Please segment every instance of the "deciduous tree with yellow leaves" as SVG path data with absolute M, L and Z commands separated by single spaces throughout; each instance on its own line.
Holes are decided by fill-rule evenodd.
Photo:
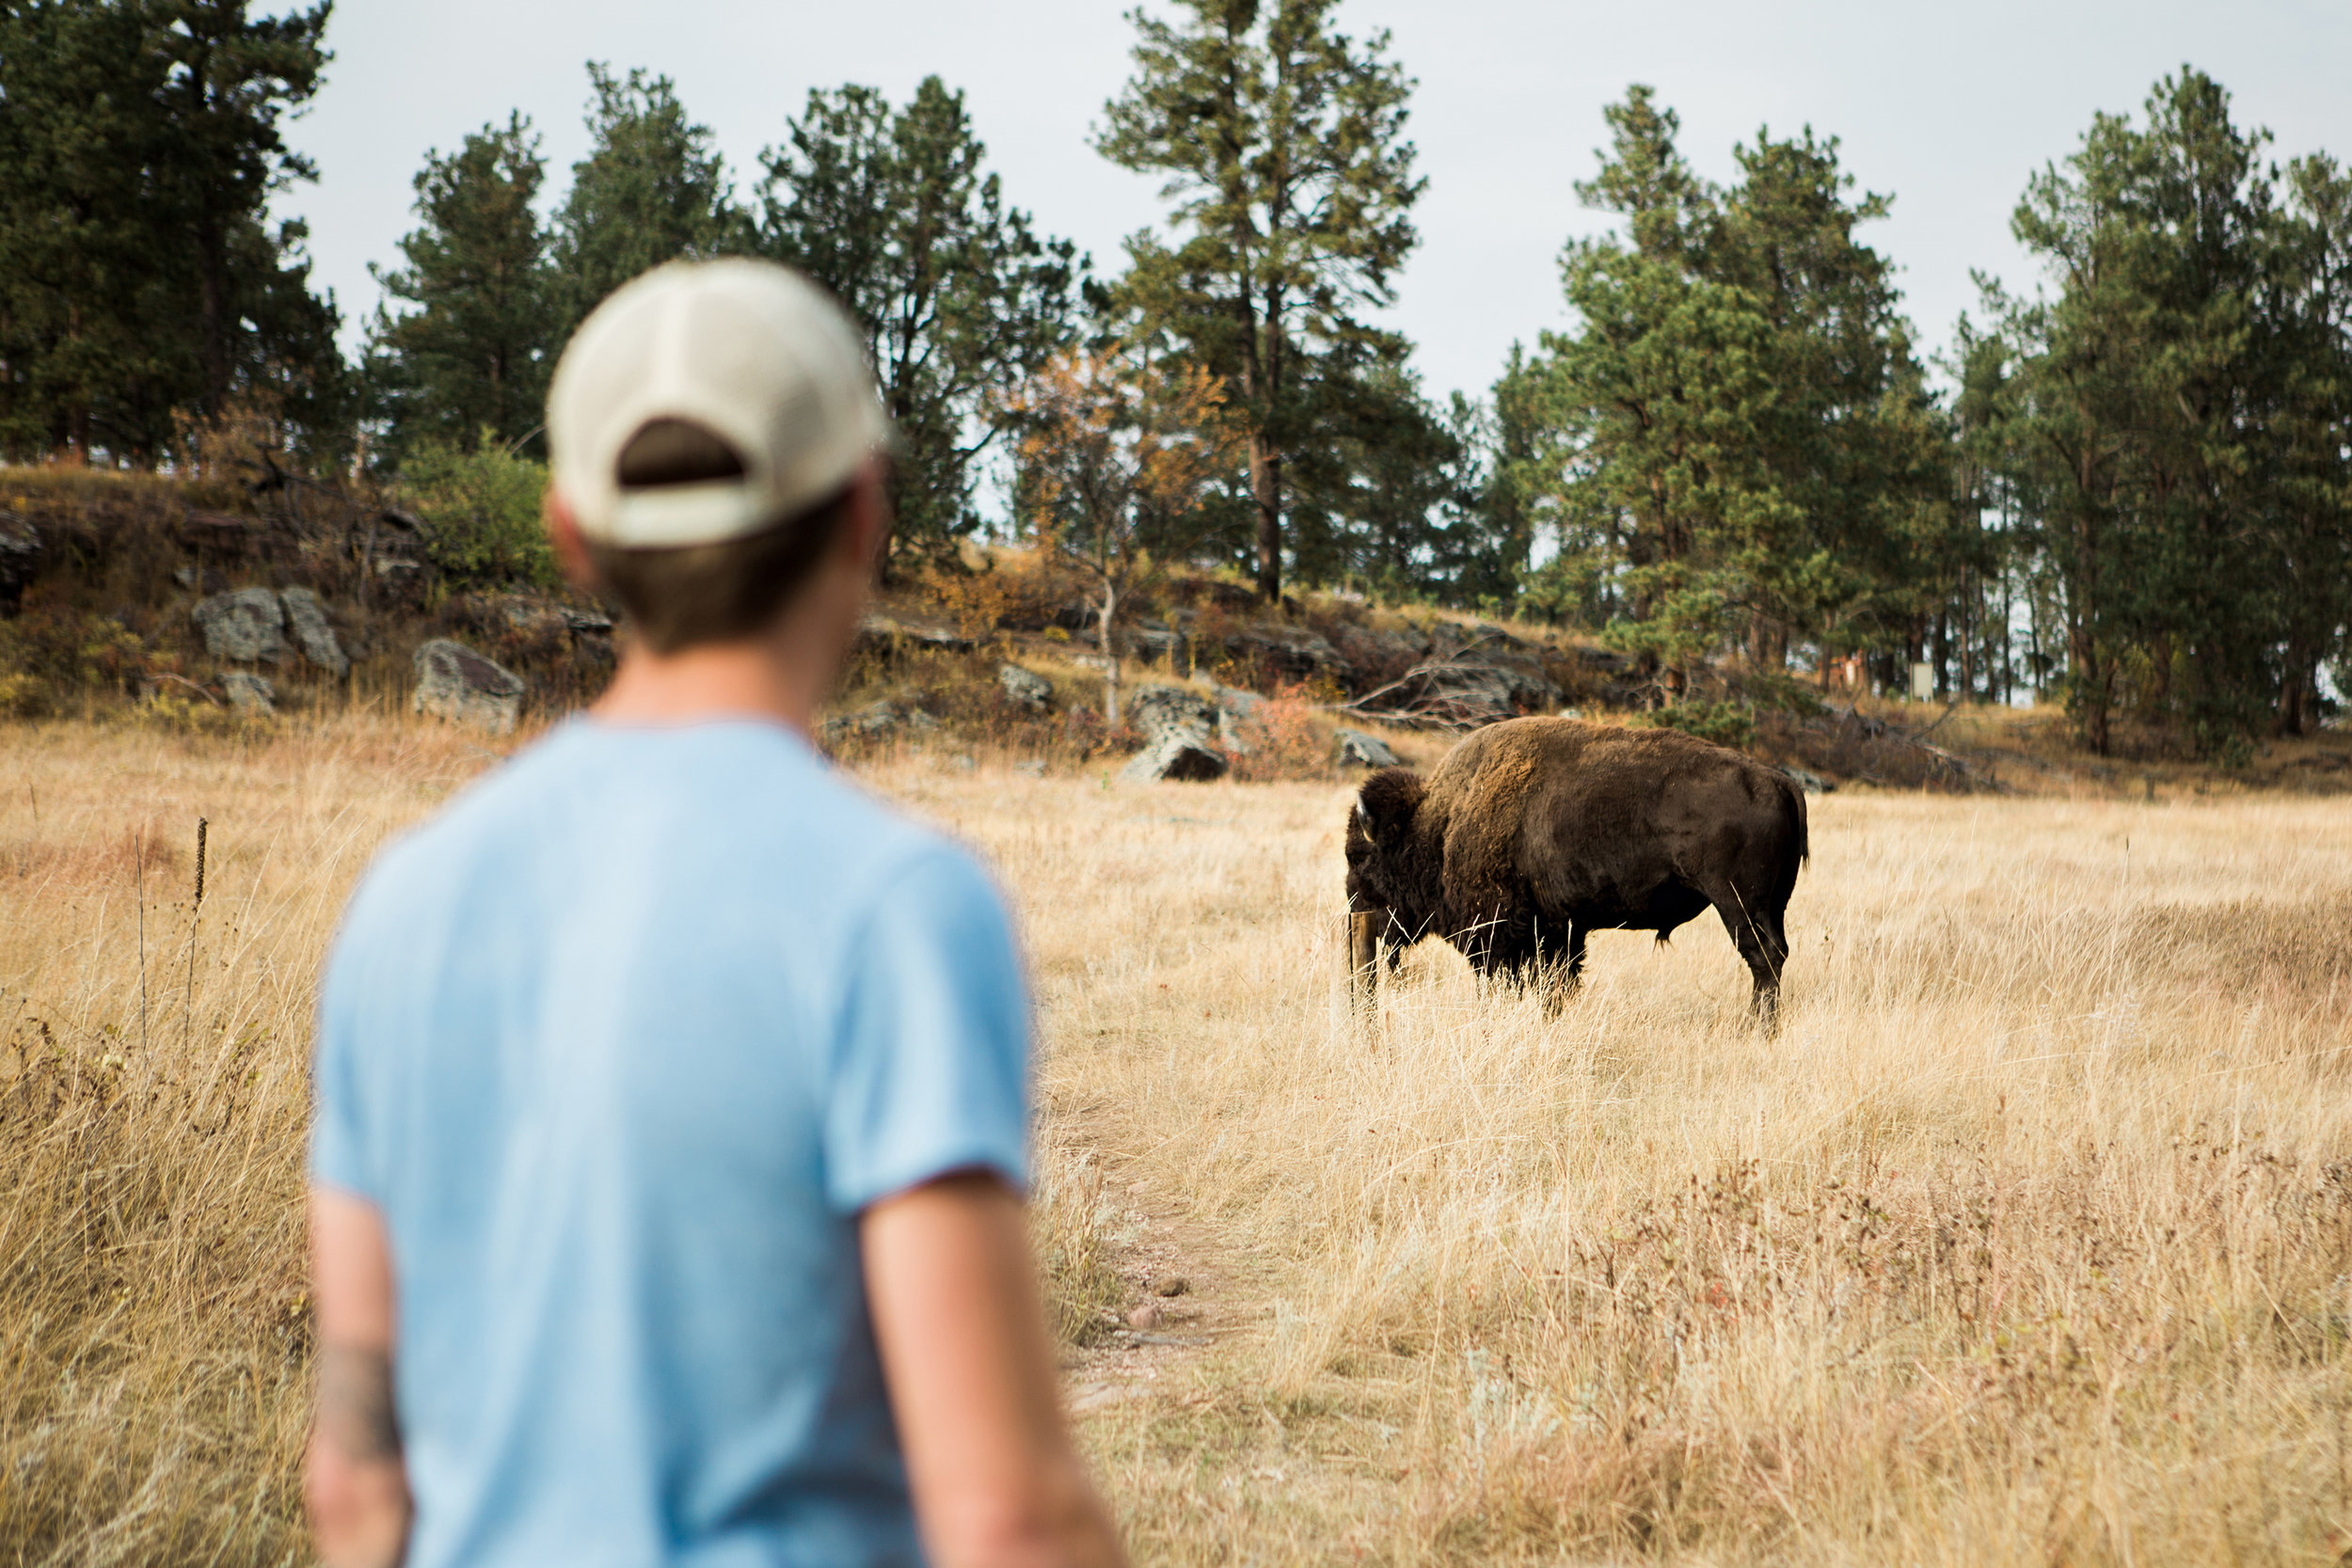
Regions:
M 1105 721 L 1118 722 L 1118 615 L 1127 594 L 1169 556 L 1182 554 L 1211 488 L 1234 476 L 1240 439 L 1228 416 L 1226 393 L 1220 380 L 1196 365 L 1168 365 L 1135 349 L 1116 347 L 1057 355 L 1022 387 L 1012 401 L 1025 431 L 1016 447 L 1013 489 L 1018 522 L 1057 559 L 1082 571 L 1090 583 L 1105 680 Z

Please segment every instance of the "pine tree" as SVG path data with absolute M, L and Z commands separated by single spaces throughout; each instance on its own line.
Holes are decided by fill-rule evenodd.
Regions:
M 906 445 L 894 475 L 896 553 L 938 556 L 978 525 L 971 500 L 977 464 L 1018 421 L 1012 392 L 1072 340 L 1074 298 L 1085 271 L 1070 241 L 1039 238 L 1025 211 L 1006 206 L 999 178 L 985 168 L 985 149 L 971 128 L 961 97 L 933 76 L 921 83 L 907 104 L 894 108 L 878 89 L 856 86 L 811 93 L 803 113 L 789 124 L 786 145 L 767 150 L 758 250 L 805 271 L 838 295 L 863 326 L 884 400 Z
M 1134 11 L 1136 76 L 1108 106 L 1099 150 L 1122 167 L 1163 176 L 1179 236 L 1168 245 L 1146 234 L 1131 240 L 1126 301 L 1230 388 L 1247 435 L 1259 593 L 1270 602 L 1279 598 L 1283 566 L 1286 462 L 1310 446 L 1357 367 L 1401 366 L 1408 345 L 1365 317 L 1392 300 L 1392 277 L 1417 239 L 1408 213 L 1422 189 L 1404 131 L 1410 83 L 1388 55 L 1385 32 L 1359 44 L 1331 27 L 1335 0 L 1184 0 L 1175 23 Z
M 373 273 L 389 296 L 414 308 L 398 315 L 380 309 L 372 331 L 371 372 L 381 412 L 390 422 L 392 454 L 421 436 L 468 447 L 485 432 L 504 444 L 534 449 L 554 349 L 555 311 L 547 240 L 533 207 L 545 173 L 537 138 L 518 111 L 502 126 L 492 124 L 467 137 L 455 154 L 430 153 L 416 179 L 418 227 L 399 242 L 405 266 Z
M 752 245 L 748 220 L 733 202 L 732 181 L 707 127 L 690 120 L 670 78 L 634 69 L 623 79 L 599 63 L 589 63 L 592 101 L 586 121 L 592 139 L 591 151 L 572 169 L 572 183 L 556 216 L 552 247 L 560 321 L 559 342 L 609 293 L 643 272 L 670 261 L 744 253 Z
M 2285 632 L 2273 586 L 2289 566 L 2286 516 L 2298 505 L 2280 480 L 2316 458 L 2322 475 L 2343 464 L 2331 436 L 2298 456 L 2284 403 L 2325 393 L 2326 359 L 2304 359 L 2323 379 L 2312 382 L 2293 362 L 2301 331 L 2285 301 L 2265 319 L 2260 305 L 2286 280 L 2276 184 L 2257 155 L 2264 136 L 2237 129 L 2219 84 L 2190 70 L 2157 85 L 2142 129 L 2119 116 L 2098 116 L 2075 154 L 2034 177 L 2012 224 L 2021 242 L 2045 261 L 2056 294 L 2023 302 L 1988 288 L 1987 304 L 2010 359 L 2003 445 L 2058 590 L 2065 629 L 2064 691 L 2084 740 L 2105 753 L 2118 709 L 2185 724 L 2206 754 L 2237 755 L 2278 702 L 2277 647 Z M 2307 625 L 2295 654 L 2304 681 L 2324 651 Z
M 332 0 L 274 18 L 250 18 L 246 0 L 148 0 L 147 35 L 165 65 L 159 101 L 176 154 L 167 167 L 165 198 L 183 224 L 195 276 L 196 327 L 202 409 L 213 416 L 224 411 L 241 373 L 292 346 L 304 356 L 317 354 L 321 333 L 331 342 L 332 316 L 308 301 L 307 265 L 294 254 L 308 230 L 263 231 L 265 205 L 274 191 L 292 182 L 315 180 L 315 168 L 283 144 L 279 122 L 315 95 L 329 57 L 323 41 Z
M 291 445 L 334 443 L 345 392 L 331 303 L 311 294 L 301 223 L 269 224 L 270 196 L 313 172 L 283 145 L 279 122 L 315 94 L 327 56 L 322 43 L 326 6 L 258 21 L 232 0 L 52 0 L 0 9 L 0 448 L 17 455 L 60 451 L 145 463 L 175 451 L 190 456 L 203 428 L 228 418 L 233 404 L 264 416 Z
M 1562 548 L 1539 590 L 1549 607 L 1611 616 L 1613 638 L 1652 665 L 1669 696 L 1683 690 L 1694 660 L 1737 646 L 1767 673 L 1783 668 L 1793 637 L 1851 644 L 1915 634 L 1920 604 L 1950 524 L 1944 432 L 1911 349 L 1884 260 L 1853 238 L 1853 227 L 1883 214 L 1883 198 L 1850 198 L 1834 141 L 1770 136 L 1735 150 L 1743 178 L 1724 190 L 1698 179 L 1677 148 L 1677 119 L 1639 86 L 1607 112 L 1613 145 L 1582 198 L 1624 218 L 1625 233 L 1571 244 L 1562 261 L 1565 290 L 1580 328 L 1545 336 L 1540 356 L 1515 360 L 1495 399 L 1511 415 L 1513 452 L 1498 465 L 1496 499 L 1549 523 Z

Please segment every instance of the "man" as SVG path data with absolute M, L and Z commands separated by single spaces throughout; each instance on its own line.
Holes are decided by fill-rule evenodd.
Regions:
M 585 323 L 560 362 L 549 399 L 550 529 L 568 571 L 621 601 L 633 634 L 609 693 L 379 858 L 352 900 L 322 988 L 311 1175 L 319 1400 L 306 1489 L 321 1554 L 329 1564 L 1116 1564 L 1121 1552 L 1064 1433 L 1018 1196 L 1025 1176 L 1027 1016 L 1018 960 L 996 895 L 968 857 L 843 784 L 809 746 L 812 715 L 851 641 L 887 516 L 879 454 L 889 435 L 855 336 L 839 309 L 796 274 L 744 261 L 665 266 L 620 290 Z

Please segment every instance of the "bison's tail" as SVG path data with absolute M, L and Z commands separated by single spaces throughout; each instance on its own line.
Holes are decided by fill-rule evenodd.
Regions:
M 1796 832 L 1796 847 L 1801 863 L 1809 862 L 1809 832 L 1805 792 L 1801 784 L 1783 775 L 1783 788 L 1788 798 Z

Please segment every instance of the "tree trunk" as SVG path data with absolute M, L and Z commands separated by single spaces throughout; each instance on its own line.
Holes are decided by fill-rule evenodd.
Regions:
M 1106 584 L 1098 625 L 1098 643 L 1104 661 L 1104 713 L 1106 727 L 1115 729 L 1120 721 L 1119 706 L 1119 665 L 1113 644 L 1112 623 L 1116 609 L 1117 593 L 1115 588 Z
M 209 218 L 199 224 L 196 238 L 199 290 L 199 355 L 206 396 L 204 414 L 209 422 L 223 419 L 230 385 L 230 308 L 225 239 L 217 222 Z M 207 451 L 204 465 L 210 469 L 219 459 Z
M 2289 640 L 2274 729 L 2282 738 L 2309 735 L 2316 726 L 2316 660 L 2296 640 Z
M 1279 604 L 1281 591 L 1279 457 L 1275 454 L 1263 432 L 1253 432 L 1249 437 L 1248 453 L 1252 491 L 1257 515 L 1258 593 L 1269 604 Z
M 2109 717 L 2112 673 L 2097 652 L 2094 641 L 2086 630 L 2077 627 L 2070 641 L 2077 721 L 2084 742 L 2099 756 L 2107 756 L 2110 745 Z

